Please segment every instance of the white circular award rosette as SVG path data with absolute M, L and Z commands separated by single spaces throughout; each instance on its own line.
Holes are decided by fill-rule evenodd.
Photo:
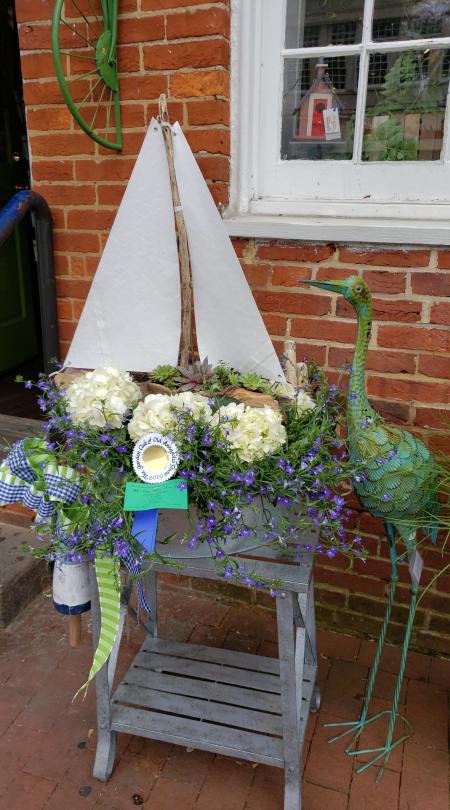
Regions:
M 168 480 L 176 473 L 180 459 L 178 448 L 169 438 L 157 433 L 147 433 L 141 437 L 134 447 L 132 458 L 133 468 L 137 476 L 146 483 L 153 484 L 162 483 Z

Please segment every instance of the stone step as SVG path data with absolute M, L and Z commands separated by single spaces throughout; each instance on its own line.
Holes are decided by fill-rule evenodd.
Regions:
M 8 446 L 13 444 L 20 439 L 30 436 L 36 436 L 42 433 L 42 421 L 30 418 L 18 417 L 5 414 L 0 414 L 0 459 L 5 456 L 8 450 Z
M 46 561 L 35 559 L 28 550 L 23 550 L 23 545 L 36 545 L 36 536 L 29 529 L 0 522 L 0 628 L 8 625 L 51 581 L 51 573 Z

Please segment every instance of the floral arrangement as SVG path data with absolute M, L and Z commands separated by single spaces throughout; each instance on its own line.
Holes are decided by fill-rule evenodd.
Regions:
M 318 551 L 332 558 L 339 553 L 364 556 L 359 537 L 347 537 L 344 524 L 347 516 L 342 490 L 349 477 L 343 443 L 337 436 L 340 406 L 337 387 L 328 384 L 313 363 L 308 366 L 309 379 L 303 389 L 263 379 L 255 374 L 242 375 L 222 365 L 212 369 L 205 360 L 188 368 L 160 367 L 149 375 L 131 375 L 112 367 L 73 375 L 41 376 L 37 383 L 25 382 L 26 388 L 37 387 L 40 407 L 45 414 L 46 445 L 40 448 L 55 464 L 73 471 L 77 482 L 77 497 L 69 501 L 54 499 L 49 515 L 38 514 L 35 529 L 45 542 L 32 553 L 45 559 L 73 562 L 107 556 L 123 562 L 135 572 L 151 565 L 152 556 L 173 565 L 173 560 L 161 553 L 161 543 L 153 555 L 148 555 L 133 532 L 133 515 L 123 510 L 125 482 L 138 480 L 130 462 L 134 445 L 146 432 L 157 432 L 169 437 L 180 451 L 179 487 L 189 490 L 189 529 L 180 541 L 193 551 L 203 542 L 225 578 L 276 592 L 277 582 L 262 582 L 236 554 L 236 542 L 241 540 L 256 546 L 282 546 L 285 554 L 299 560 L 308 546 L 301 543 L 301 531 L 315 526 L 320 532 Z M 239 399 L 243 393 L 253 392 L 253 405 Z

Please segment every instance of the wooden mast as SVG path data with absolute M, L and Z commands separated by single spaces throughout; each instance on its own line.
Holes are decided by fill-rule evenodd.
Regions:
M 180 365 L 188 365 L 194 358 L 193 319 L 193 294 L 192 279 L 187 234 L 179 193 L 175 170 L 174 159 L 173 135 L 168 116 L 166 95 L 161 93 L 159 101 L 159 117 L 163 133 L 167 157 L 176 229 L 180 271 L 181 303 L 181 329 L 179 359 Z

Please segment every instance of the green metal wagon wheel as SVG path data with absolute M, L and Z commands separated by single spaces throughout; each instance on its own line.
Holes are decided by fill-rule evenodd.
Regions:
M 56 0 L 52 24 L 52 49 L 57 79 L 65 101 L 74 118 L 87 135 L 100 144 L 110 149 L 121 150 L 122 143 L 116 47 L 117 31 L 118 0 Z

